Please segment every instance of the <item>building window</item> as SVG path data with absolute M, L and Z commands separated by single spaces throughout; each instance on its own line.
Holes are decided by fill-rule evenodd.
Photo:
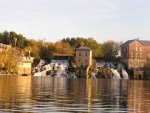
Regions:
M 142 58 L 142 53 L 140 53 L 140 58 Z
M 131 51 L 131 57 L 133 57 L 133 53 Z
M 138 57 L 138 53 L 136 53 L 135 57 Z
M 85 52 L 85 56 L 87 56 L 87 52 Z
M 136 47 L 136 51 L 138 51 L 138 47 Z
M 79 56 L 81 56 L 81 52 L 79 52 Z
M 79 61 L 78 59 L 79 63 L 81 62 L 80 58 Z
M 127 52 L 128 51 L 128 47 L 126 47 Z
M 140 52 L 142 52 L 142 47 L 140 47 Z
M 85 63 L 88 63 L 88 61 L 89 60 L 85 59 Z

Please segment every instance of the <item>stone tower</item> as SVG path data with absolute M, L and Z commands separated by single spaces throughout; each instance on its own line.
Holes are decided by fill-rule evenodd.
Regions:
M 79 74 L 80 74 L 81 70 L 85 75 L 87 75 L 89 67 L 90 66 L 92 65 L 92 51 L 89 47 L 83 46 L 82 46 L 76 49 L 76 73 Z

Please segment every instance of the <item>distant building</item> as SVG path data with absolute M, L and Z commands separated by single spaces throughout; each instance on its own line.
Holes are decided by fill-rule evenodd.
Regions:
M 31 74 L 31 69 L 32 67 L 31 66 L 33 62 L 33 59 L 35 58 L 31 57 L 30 56 L 30 51 L 28 51 L 28 55 L 26 56 L 20 56 L 22 57 L 18 56 L 19 63 L 18 66 L 18 74 Z M 12 48 L 12 46 L 10 45 L 8 45 L 0 43 L 0 52 L 2 52 L 4 50 L 8 50 Z
M 11 49 L 11 45 L 8 45 L 0 43 L 0 52 L 4 51 L 2 50 L 7 50 Z
M 18 74 L 31 74 L 31 66 L 32 68 L 31 64 L 33 63 L 33 57 L 21 57 L 20 60 L 18 67 Z
M 127 65 L 128 69 L 133 68 L 143 67 L 143 66 L 146 61 L 150 59 L 150 41 L 144 40 L 134 39 L 136 40 L 129 40 L 122 44 L 121 47 L 121 51 L 122 61 Z
M 83 46 L 82 46 L 76 49 L 76 67 L 81 67 L 79 66 L 87 67 L 91 65 L 92 65 L 92 51 L 89 47 Z

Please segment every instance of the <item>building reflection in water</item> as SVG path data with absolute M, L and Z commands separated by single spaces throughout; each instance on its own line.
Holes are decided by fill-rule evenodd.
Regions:
M 28 104 L 28 101 L 26 101 L 31 99 L 31 77 L 27 76 L 29 77 L 17 76 L 0 76 L 0 106 L 2 106 L 2 108 L 9 109 L 11 109 L 15 107 L 16 109 L 22 108 L 20 107 L 24 105 L 22 104 Z M 24 103 L 25 102 L 27 103 Z
M 114 110 L 118 110 L 121 108 L 127 108 L 127 100 L 126 102 L 127 96 L 127 81 L 110 80 L 90 79 L 83 79 L 85 78 L 75 79 L 58 78 L 40 77 L 35 77 L 33 78 L 32 79 L 32 100 L 34 100 L 38 106 L 39 107 L 43 106 L 43 104 L 47 104 L 52 107 L 59 110 L 62 108 L 65 112 L 64 108 L 66 107 L 66 108 L 70 107 L 74 110 L 80 109 L 84 109 L 87 112 L 91 112 L 94 110 L 98 109 L 98 110 L 102 109 L 103 110 L 104 108 L 109 110 L 116 109 Z M 66 111 L 68 111 L 67 108 Z
M 112 80 L 109 79 L 105 80 L 97 80 L 96 89 L 97 89 L 95 101 L 97 106 L 96 107 L 102 108 L 100 109 L 106 108 L 107 111 L 109 111 L 108 107 L 109 108 L 114 108 L 109 110 L 111 111 L 112 110 L 120 111 L 118 110 L 124 110 L 122 109 L 126 108 L 127 104 L 126 100 L 127 96 L 127 85 L 128 85 L 126 80 L 122 80 L 118 81 L 119 80 Z
M 128 100 L 127 98 L 128 106 L 127 105 L 129 112 L 144 113 L 149 113 L 150 111 L 150 85 L 149 81 L 144 81 L 136 80 L 132 80 L 134 81 L 129 81 L 128 84 L 129 84 L 128 87 Z
M 18 110 L 22 111 L 23 110 L 30 112 L 83 112 L 87 113 L 94 112 L 108 112 L 112 111 L 117 112 L 139 112 L 143 111 L 148 113 L 150 108 L 148 108 L 150 104 L 150 91 L 149 87 L 150 85 L 149 81 L 141 81 L 123 80 L 101 79 L 96 79 L 86 78 L 88 79 L 80 78 L 72 78 L 50 77 L 46 76 L 46 77 L 20 76 L 0 76 L 0 110 L 7 111 L 9 108 L 9 111 Z

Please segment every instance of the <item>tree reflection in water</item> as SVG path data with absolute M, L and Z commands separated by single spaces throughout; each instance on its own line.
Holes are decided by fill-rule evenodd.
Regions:
M 149 81 L 127 80 L 101 79 L 89 78 L 88 79 L 80 78 L 66 78 L 60 77 L 56 78 L 45 76 L 41 77 L 25 76 L 0 76 L 0 112 L 44 112 L 88 112 L 86 113 L 95 112 L 143 112 L 148 113 L 150 110 L 150 85 Z

